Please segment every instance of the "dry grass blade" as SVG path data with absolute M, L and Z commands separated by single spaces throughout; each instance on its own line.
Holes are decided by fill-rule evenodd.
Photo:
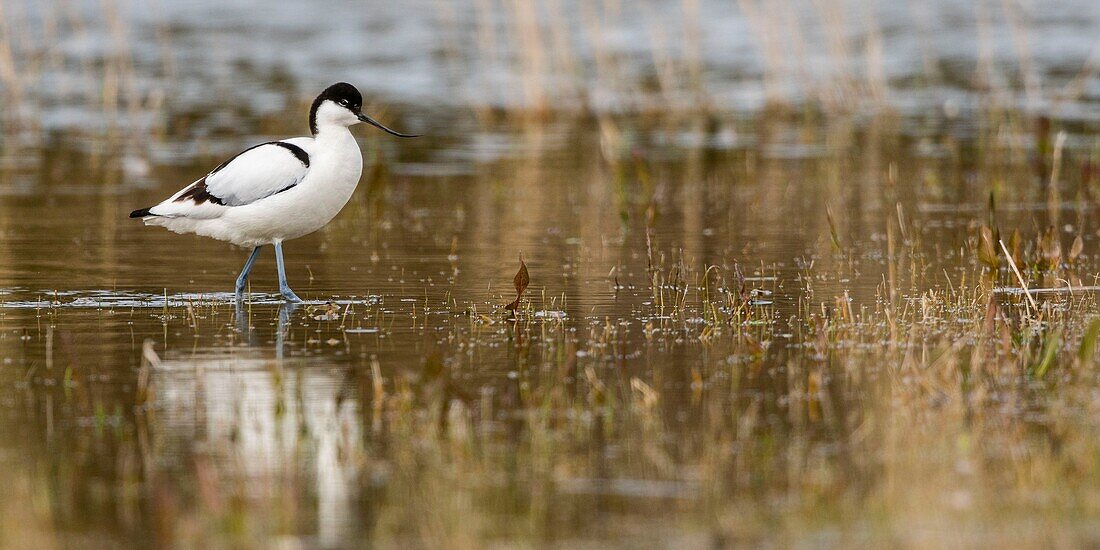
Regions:
M 149 402 L 152 394 L 151 389 L 151 374 L 149 370 L 159 368 L 161 364 L 161 360 L 155 350 L 154 342 L 150 339 L 146 339 L 143 343 L 141 359 L 141 365 L 138 372 L 137 390 L 135 398 L 135 405 L 142 406 Z
M 514 311 L 518 308 L 523 294 L 530 282 L 529 273 L 521 254 L 520 259 L 520 267 L 514 278 L 514 284 L 517 294 L 515 300 L 511 303 L 505 306 L 506 309 Z
M 841 242 L 832 211 L 830 206 L 826 204 L 826 215 L 830 233 L 831 242 L 836 252 L 841 252 L 842 250 Z
M 978 257 L 980 261 L 991 269 L 996 270 L 999 263 L 995 246 L 993 241 L 998 240 L 995 236 L 994 231 L 988 226 L 984 225 L 980 228 L 979 237 Z
M 1004 243 L 1002 239 L 1001 241 L 998 241 L 1008 260 L 1009 265 L 1016 276 L 1026 297 L 1028 302 L 1035 313 L 1038 313 L 1038 307 L 1028 288 L 1026 283 L 1015 262 Z
M 1084 245 L 1082 237 L 1078 235 L 1073 242 L 1070 250 L 1066 258 L 1068 262 L 1074 264 L 1084 249 Z

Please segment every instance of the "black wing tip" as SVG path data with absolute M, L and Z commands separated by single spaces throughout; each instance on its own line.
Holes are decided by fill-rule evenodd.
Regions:
M 132 211 L 129 215 L 129 218 L 141 218 L 153 215 L 150 212 L 150 208 L 144 208 Z

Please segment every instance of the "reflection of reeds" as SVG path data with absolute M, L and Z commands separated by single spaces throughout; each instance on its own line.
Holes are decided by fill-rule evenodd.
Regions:
M 125 9 L 112 0 L 98 3 L 99 11 L 89 19 L 81 9 L 73 9 L 63 3 L 46 7 L 40 15 L 41 29 L 32 29 L 26 14 L 0 6 L 0 83 L 4 90 L 6 127 L 39 130 L 43 108 L 43 97 L 53 99 L 54 95 L 39 93 L 48 81 L 58 98 L 67 101 L 83 101 L 85 109 L 92 119 L 100 115 L 108 144 L 126 139 L 131 149 L 141 148 L 156 124 L 148 124 L 163 107 L 167 80 L 173 73 L 167 33 L 164 26 L 156 25 L 156 34 L 163 52 L 159 87 L 139 86 L 140 69 L 135 66 L 134 51 L 143 45 L 134 43 L 130 26 L 131 20 Z M 61 38 L 74 34 L 85 41 L 101 34 L 109 45 L 106 49 L 109 53 L 99 60 L 86 56 L 73 60 L 67 59 L 60 48 Z M 36 42 L 28 36 L 40 31 L 42 39 Z M 73 126 L 87 132 L 87 124 Z
M 706 24 L 716 4 L 699 0 L 625 5 L 613 0 L 526 2 L 511 0 L 472 0 L 474 44 L 468 46 L 456 33 L 465 28 L 452 0 L 435 1 L 445 62 L 453 68 L 457 81 L 472 72 L 468 101 L 483 123 L 490 124 L 503 112 L 520 121 L 542 125 L 557 115 L 569 118 L 629 116 L 660 119 L 670 128 L 695 117 L 710 121 L 734 108 L 716 101 L 707 85 L 717 69 L 708 65 Z M 125 5 L 109 0 L 98 3 L 94 16 L 60 5 L 45 9 L 41 21 L 42 45 L 26 39 L 26 18 L 10 5 L 0 8 L 0 78 L 7 104 L 6 117 L 17 117 L 24 127 L 33 127 L 40 117 L 35 91 L 44 85 L 43 73 L 58 74 L 58 85 L 81 94 L 89 110 L 102 115 L 109 133 L 139 146 L 152 114 L 161 110 L 174 70 L 168 25 L 154 22 L 152 30 L 161 51 L 160 67 L 136 66 L 136 52 L 150 45 L 136 44 Z M 733 9 L 746 24 L 758 61 L 739 75 L 721 74 L 718 79 L 750 80 L 758 78 L 764 105 L 780 108 L 805 104 L 807 112 L 843 113 L 858 109 L 886 110 L 892 105 L 888 43 L 872 2 L 847 3 L 839 0 L 777 1 L 739 0 L 722 9 Z M 1003 33 L 1012 43 L 1021 86 L 1029 106 L 1041 106 L 1046 93 L 1032 49 L 1034 41 L 1027 18 L 1016 2 L 977 2 L 973 8 L 978 67 L 971 82 L 955 83 L 989 101 L 986 106 L 1013 104 L 1005 93 L 1018 87 L 1002 75 L 1006 64 L 994 57 Z M 101 36 L 110 46 L 102 58 L 67 59 L 54 43 L 68 34 L 93 39 Z M 928 2 L 916 2 L 911 9 L 919 36 L 931 42 L 935 35 Z M 922 43 L 919 50 L 926 83 L 943 82 L 934 48 Z M 1061 98 L 1080 94 L 1094 61 L 1088 61 L 1078 77 L 1061 90 Z M 642 44 L 622 46 L 623 35 Z
M 0 82 L 6 92 L 4 98 L 6 106 L 4 116 L 9 120 L 2 120 L 6 125 L 18 121 L 21 114 L 25 107 L 23 103 L 23 77 L 14 52 L 16 41 L 14 30 L 18 26 L 9 13 L 5 12 L 4 4 L 0 2 Z
M 712 68 L 704 64 L 702 21 L 709 15 L 698 0 L 681 0 L 678 12 L 682 25 L 669 24 L 669 10 L 644 2 L 637 5 L 631 24 L 645 29 L 635 37 L 648 42 L 638 49 L 649 52 L 649 59 L 624 56 L 608 44 L 608 35 L 623 28 L 623 7 L 614 1 L 580 1 L 575 11 L 566 13 L 557 1 L 545 5 L 512 1 L 501 7 L 491 0 L 476 0 L 478 46 L 471 54 L 474 64 L 495 76 L 480 95 L 514 110 L 518 116 L 545 119 L 548 114 L 606 116 L 620 114 L 672 116 L 695 113 L 716 114 L 729 108 L 712 102 L 705 84 Z M 827 112 L 849 112 L 855 109 L 889 109 L 892 104 L 890 76 L 887 71 L 887 40 L 872 3 L 861 2 L 858 13 L 839 0 L 813 0 L 809 11 L 794 1 L 737 0 L 736 7 L 746 22 L 758 52 L 761 86 L 766 105 L 781 107 L 802 104 L 821 107 Z M 961 82 L 980 97 L 991 96 L 1003 104 L 1003 92 L 1013 87 L 999 74 L 1000 64 L 994 57 L 999 30 L 993 22 L 1006 26 L 1014 48 L 1021 84 L 1029 105 L 1038 105 L 1044 94 L 1032 54 L 1027 22 L 1016 3 L 1005 1 L 998 5 L 980 2 L 974 6 L 978 67 L 973 82 Z M 918 47 L 926 83 L 941 82 L 943 76 L 933 48 L 923 43 Z M 920 36 L 930 40 L 935 37 L 927 3 L 916 3 L 911 10 Z M 521 101 L 507 101 L 509 79 Z M 819 52 L 823 51 L 828 63 L 817 63 Z M 1082 78 L 1067 88 L 1080 90 Z
M 651 112 L 698 111 L 707 100 L 703 91 L 704 69 L 702 59 L 698 1 L 685 0 L 683 5 L 684 25 L 670 34 L 668 27 L 648 5 L 641 6 L 651 21 L 647 24 L 652 54 L 652 71 L 657 83 L 655 94 L 648 84 L 626 76 L 633 61 L 613 52 L 607 43 L 607 33 L 621 24 L 622 7 L 613 2 L 581 2 L 575 11 L 568 11 L 560 0 L 542 4 L 527 2 L 507 2 L 502 6 L 488 0 L 476 0 L 477 46 L 473 61 L 483 74 L 495 75 L 476 96 L 486 97 L 488 102 L 503 103 L 523 118 L 545 119 L 548 114 L 577 115 L 622 112 Z M 511 101 L 502 95 L 512 91 L 500 88 L 499 76 L 502 69 L 506 75 L 514 75 L 520 102 Z M 475 101 L 475 110 L 488 114 L 487 105 Z M 589 52 L 586 58 L 581 57 L 582 50 Z

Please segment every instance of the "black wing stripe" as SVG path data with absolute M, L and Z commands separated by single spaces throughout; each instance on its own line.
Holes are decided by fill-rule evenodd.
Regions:
M 310 166 L 310 159 L 308 154 L 305 150 L 298 146 L 290 143 L 279 141 L 272 141 L 255 145 L 240 152 L 220 164 L 207 174 L 208 176 L 216 173 L 224 168 L 243 154 L 254 149 L 267 145 L 275 145 L 288 150 L 307 168 Z
M 269 144 L 278 146 L 286 149 L 292 153 L 307 169 L 310 165 L 310 159 L 308 154 L 305 150 L 298 146 L 287 142 L 277 141 L 267 143 Z
M 208 201 L 214 204 L 225 206 L 227 204 L 225 200 L 210 193 L 206 184 L 206 179 L 223 169 L 243 154 L 249 151 L 265 145 L 274 145 L 284 148 L 294 155 L 307 169 L 310 165 L 310 159 L 308 153 L 300 147 L 290 143 L 278 141 L 272 141 L 255 145 L 244 150 L 223 162 L 216 167 L 177 198 L 173 202 L 183 202 L 190 199 L 197 205 Z M 295 187 L 298 183 L 294 183 L 271 194 L 281 193 Z M 240 206 L 240 204 L 229 204 L 229 206 Z

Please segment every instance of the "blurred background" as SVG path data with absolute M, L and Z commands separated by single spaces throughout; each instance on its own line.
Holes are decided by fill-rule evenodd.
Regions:
M 1100 14 L 1089 0 L 952 2 L 935 0 L 900 2 L 861 0 L 702 0 L 619 2 L 444 0 L 403 2 L 306 2 L 276 4 L 249 2 L 77 1 L 3 3 L 0 82 L 3 86 L 5 136 L 25 138 L 60 132 L 141 134 L 151 156 L 166 155 L 150 137 L 187 132 L 194 140 L 257 130 L 254 118 L 293 114 L 319 90 L 336 79 L 352 82 L 380 105 L 399 110 L 422 130 L 466 136 L 502 117 L 538 120 L 637 115 L 665 119 L 710 117 L 721 127 L 723 120 L 780 105 L 832 113 L 892 110 L 905 115 L 958 114 L 995 106 L 1083 121 L 1097 120 Z
M 576 0 L 240 1 L 0 0 L 0 485 L 0 547 L 206 547 L 763 546 L 1035 547 L 1096 545 L 1100 487 L 1095 355 L 1100 226 L 1095 221 L 1100 165 L 1100 10 L 1094 0 Z M 353 82 L 365 95 L 365 111 L 392 128 L 425 136 L 399 141 L 369 128 L 355 128 L 366 162 L 357 194 L 329 227 L 286 245 L 290 284 L 312 305 L 280 308 L 270 254 L 255 268 L 249 307 L 234 311 L 228 292 L 246 253 L 225 244 L 142 226 L 126 214 L 162 199 L 246 146 L 308 132 L 307 107 L 318 92 L 335 81 Z M 521 254 L 532 281 L 515 318 L 506 312 Z M 1025 279 L 1048 296 L 1032 307 L 1015 288 Z

